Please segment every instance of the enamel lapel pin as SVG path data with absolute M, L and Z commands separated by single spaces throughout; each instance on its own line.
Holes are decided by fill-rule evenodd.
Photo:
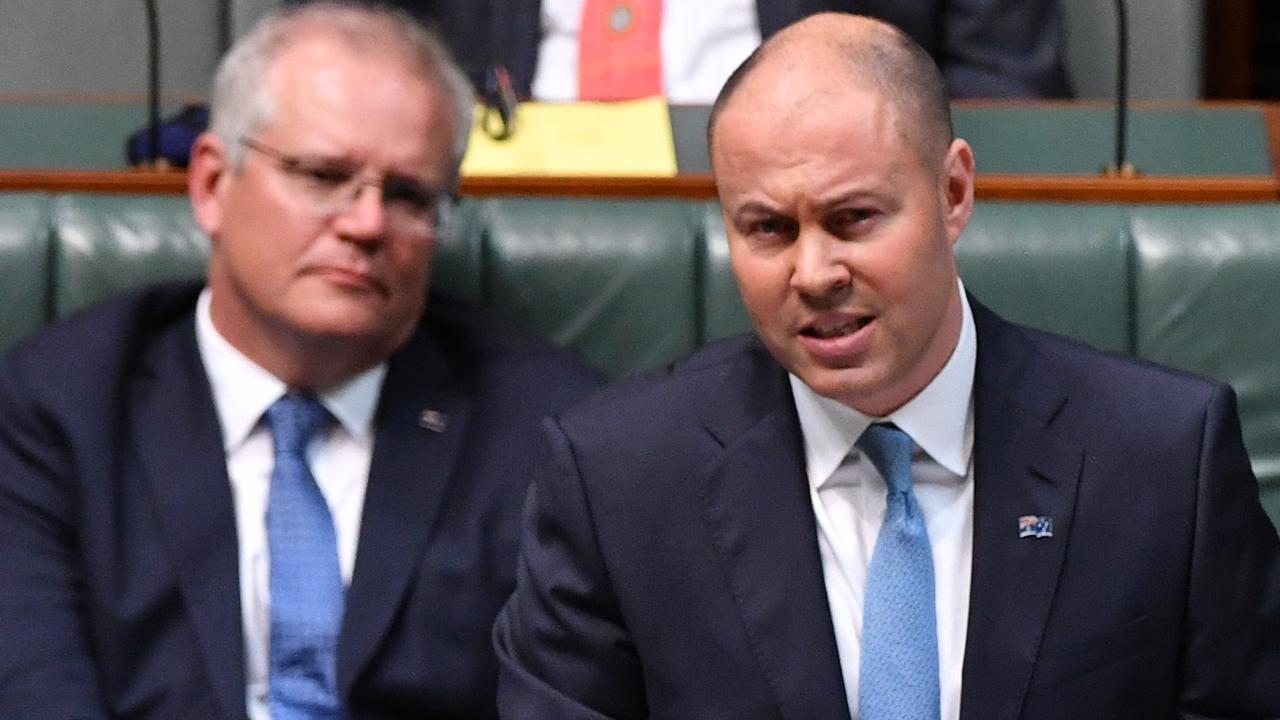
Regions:
M 1051 516 L 1025 515 L 1018 518 L 1019 538 L 1047 538 L 1053 536 L 1053 521 Z

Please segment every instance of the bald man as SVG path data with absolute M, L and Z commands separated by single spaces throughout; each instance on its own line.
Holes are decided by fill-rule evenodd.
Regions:
M 928 55 L 894 27 L 854 16 L 822 15 L 794 25 L 766 44 L 734 74 L 717 100 L 710 126 L 711 152 L 734 272 L 756 332 L 706 348 L 664 374 L 624 384 L 544 425 L 554 461 L 536 480 L 527 505 L 517 588 L 494 627 L 500 663 L 499 706 L 506 718 L 946 719 L 1258 718 L 1280 716 L 1280 541 L 1261 508 L 1228 386 L 1101 353 L 1065 339 L 1008 324 L 964 291 L 951 252 L 972 213 L 974 158 L 966 142 L 952 137 L 943 82 Z

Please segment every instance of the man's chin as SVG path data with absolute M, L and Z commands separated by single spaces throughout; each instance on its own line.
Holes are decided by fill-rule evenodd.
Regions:
M 807 385 L 820 395 L 837 401 L 867 414 L 876 414 L 863 409 L 875 406 L 874 399 L 876 389 L 880 386 L 873 371 L 866 367 L 847 367 L 833 368 L 810 364 L 793 372 Z
M 373 346 L 398 344 L 396 340 L 407 335 L 413 323 L 391 323 L 387 313 L 368 312 L 363 310 L 353 313 L 349 307 L 345 312 L 314 312 L 294 323 L 295 331 L 303 337 L 318 343 L 349 344 L 365 344 Z

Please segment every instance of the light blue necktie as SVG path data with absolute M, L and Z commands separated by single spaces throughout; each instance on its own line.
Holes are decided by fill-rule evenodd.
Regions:
M 336 647 L 344 609 L 344 591 L 338 563 L 336 535 L 330 512 L 305 459 L 306 446 L 329 421 L 328 413 L 315 397 L 289 392 L 264 413 L 274 438 L 275 452 L 267 512 L 267 526 L 270 561 L 270 667 L 268 698 L 272 720 L 330 720 L 343 717 L 336 687 Z
M 912 489 L 911 470 L 912 438 L 892 424 L 872 424 L 855 444 L 879 470 L 888 488 L 887 503 L 883 524 L 870 562 L 864 599 L 858 703 L 860 720 L 935 720 L 940 717 L 940 699 L 933 562 L 925 521 Z

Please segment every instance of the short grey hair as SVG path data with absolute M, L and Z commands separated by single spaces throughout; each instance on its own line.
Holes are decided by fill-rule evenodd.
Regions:
M 246 151 L 239 140 L 257 132 L 275 116 L 275 99 L 271 85 L 272 69 L 282 53 L 313 32 L 325 33 L 358 52 L 373 49 L 402 53 L 421 79 L 442 89 L 451 101 L 455 137 L 452 152 L 455 179 L 466 150 L 475 99 L 473 88 L 438 35 L 404 11 L 383 6 L 371 6 L 334 2 L 319 2 L 285 7 L 264 17 L 230 49 L 219 64 L 214 78 L 210 128 L 223 142 L 232 168 L 240 168 Z

